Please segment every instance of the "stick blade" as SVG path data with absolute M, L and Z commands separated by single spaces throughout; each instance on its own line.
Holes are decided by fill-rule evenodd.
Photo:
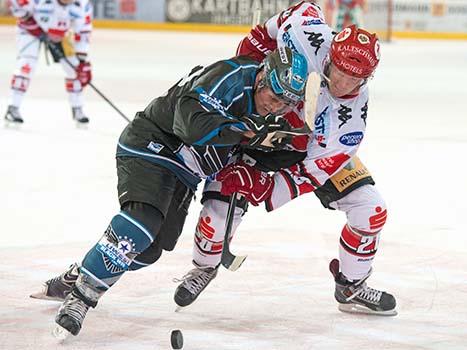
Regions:
M 236 256 L 232 254 L 224 254 L 221 260 L 221 264 L 227 269 L 231 271 L 236 271 L 243 263 L 247 257 L 247 255 L 243 256 Z

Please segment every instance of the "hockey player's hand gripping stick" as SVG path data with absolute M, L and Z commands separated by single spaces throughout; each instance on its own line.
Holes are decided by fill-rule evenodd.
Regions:
M 232 229 L 233 221 L 237 200 L 237 193 L 233 193 L 230 198 L 226 221 L 225 230 L 221 260 L 221 264 L 227 269 L 232 271 L 236 271 L 241 265 L 243 263 L 247 256 L 236 256 L 230 251 L 229 238 Z
M 52 55 L 52 56 L 57 57 L 64 60 L 68 65 L 76 71 L 76 67 L 71 63 L 57 45 L 53 45 L 50 40 L 47 38 L 43 40 L 46 44 L 46 46 L 50 51 Z M 89 81 L 88 85 L 109 104 L 116 111 L 128 122 L 130 122 L 130 119 L 107 98 L 97 87 L 90 82 Z

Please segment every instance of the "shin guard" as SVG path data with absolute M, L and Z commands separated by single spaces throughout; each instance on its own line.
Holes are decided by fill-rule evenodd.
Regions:
M 132 217 L 127 212 L 122 211 L 113 218 L 109 226 L 98 243 L 88 252 L 83 261 L 80 270 L 80 276 L 84 285 L 91 288 L 91 290 L 80 288 L 81 283 L 76 284 L 81 293 L 91 300 L 99 298 L 104 292 L 117 282 L 124 272 L 128 270 L 134 259 L 138 254 L 146 249 L 154 240 L 151 232 L 143 225 Z

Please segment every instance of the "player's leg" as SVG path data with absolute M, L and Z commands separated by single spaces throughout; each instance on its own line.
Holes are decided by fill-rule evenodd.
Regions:
M 205 185 L 202 201 L 203 205 L 195 231 L 193 250 L 193 261 L 194 268 L 179 280 L 174 280 L 180 283 L 175 292 L 174 299 L 177 305 L 184 307 L 189 305 L 194 302 L 201 293 L 216 276 L 222 253 L 226 218 L 229 204 L 227 197 L 220 195 L 220 184 L 217 182 L 210 182 Z M 235 210 L 231 236 L 232 237 L 241 221 L 244 214 L 246 212 L 247 204 L 245 200 L 241 200 Z
M 172 200 L 163 221 L 162 226 L 153 243 L 143 252 L 135 258 L 129 268 L 129 270 L 133 271 L 152 264 L 158 260 L 162 254 L 163 251 L 172 251 L 175 247 L 178 240 L 182 232 L 186 218 L 188 214 L 188 209 L 191 203 L 194 193 L 181 183 L 177 183 Z
M 65 72 L 65 87 L 69 97 L 69 102 L 72 109 L 72 116 L 75 121 L 79 123 L 85 124 L 89 122 L 89 118 L 84 114 L 83 109 L 83 87 L 81 83 L 77 77 L 75 69 L 73 68 L 79 66 L 79 60 L 75 55 L 67 57 L 68 63 L 65 59 L 61 59 L 60 62 Z M 73 67 L 72 68 L 68 62 L 71 63 Z
M 168 209 L 161 227 L 153 242 L 146 250 L 136 256 L 129 267 L 129 271 L 134 271 L 152 264 L 158 260 L 164 250 L 169 251 L 173 250 L 182 231 L 186 217 L 188 213 L 188 208 L 193 197 L 193 192 L 178 182 L 176 185 L 173 197 Z M 78 277 L 78 263 L 74 263 L 65 271 L 59 275 L 48 280 L 44 283 L 43 288 L 40 292 L 32 294 L 31 297 L 37 299 L 63 301 L 67 295 L 71 292 Z M 121 191 L 126 191 L 123 187 Z
M 25 30 L 17 28 L 16 38 L 17 50 L 17 58 L 16 67 L 11 80 L 10 91 L 10 99 L 7 111 L 5 115 L 5 119 L 10 122 L 17 123 L 23 123 L 23 119 L 20 112 L 20 107 L 24 96 L 29 86 L 30 80 L 35 70 L 37 63 L 40 45 L 40 42 L 38 38 L 30 34 Z
M 118 186 L 119 199 L 121 206 L 121 211 L 113 217 L 107 229 L 102 237 L 89 251 L 84 258 L 79 269 L 78 277 L 72 290 L 60 308 L 56 317 L 56 323 L 74 335 L 78 334 L 80 330 L 88 309 L 96 306 L 98 301 L 106 291 L 112 287 L 130 267 L 136 257 L 147 249 L 154 241 L 161 228 L 163 220 L 167 212 L 179 181 L 174 174 L 165 168 L 152 164 L 139 158 L 117 158 Z
M 379 237 L 387 217 L 387 208 L 384 200 L 376 188 L 368 171 L 359 160 L 355 157 L 348 168 L 337 174 L 316 193 L 326 207 L 346 212 L 347 221 L 341 232 L 339 252 L 340 262 L 336 259 L 331 262 L 330 267 L 336 282 L 335 297 L 338 302 L 340 311 L 372 313 L 387 315 L 394 315 L 396 303 L 394 298 L 391 294 L 368 287 L 365 281 L 371 273 L 371 267 L 378 248 Z M 350 184 L 339 180 L 343 178 L 354 179 Z
M 384 315 L 395 315 L 396 300 L 391 294 L 370 287 L 365 283 L 372 271 L 371 267 L 378 248 L 381 231 L 386 221 L 387 215 L 387 209 L 384 201 L 374 185 L 366 185 L 355 190 L 335 203 L 337 209 L 346 212 L 347 222 L 341 232 L 339 252 L 340 262 L 336 259 L 331 262 L 330 268 L 335 278 L 336 284 L 335 296 L 341 311 L 353 312 L 372 313 Z

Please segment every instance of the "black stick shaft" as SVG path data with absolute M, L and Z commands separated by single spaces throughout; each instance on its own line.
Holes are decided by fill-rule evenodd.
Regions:
M 53 53 L 65 61 L 70 67 L 76 71 L 76 68 L 60 50 L 48 40 L 46 40 L 46 45 L 52 53 Z M 90 82 L 89 81 L 89 86 L 108 103 L 115 110 L 128 122 L 130 122 L 130 119 L 107 98 L 95 85 Z

